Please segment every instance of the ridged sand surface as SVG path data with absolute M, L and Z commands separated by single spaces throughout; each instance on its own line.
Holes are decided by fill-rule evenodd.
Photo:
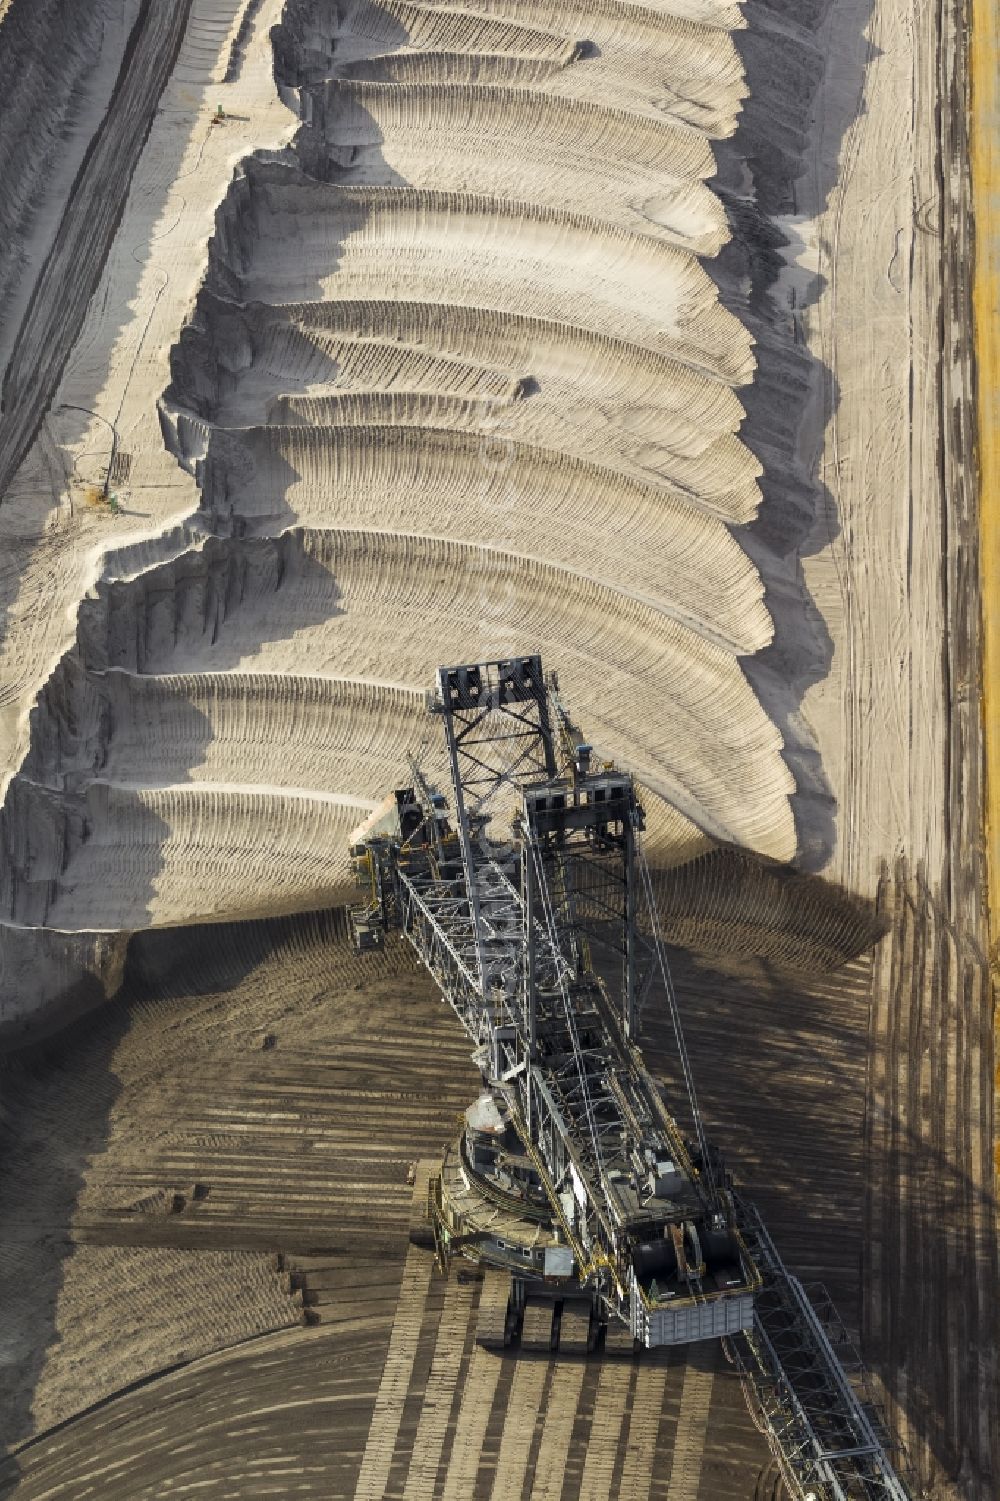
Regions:
M 76 614 L 75 635 L 36 700 L 3 809 L 2 921 L 66 934 L 71 960 L 43 990 L 65 985 L 87 944 L 151 927 L 292 913 L 348 900 L 347 835 L 385 792 L 409 779 L 407 756 L 429 738 L 421 699 L 439 664 L 540 649 L 597 749 L 636 770 L 648 794 L 650 860 L 663 872 L 720 843 L 784 861 L 797 849 L 783 742 L 741 665 L 773 639 L 763 584 L 736 531 L 757 515 L 759 465 L 737 436 L 744 411 L 735 392 L 754 378 L 753 342 L 701 262 L 728 239 L 727 215 L 711 188 L 712 139 L 732 134 L 746 86 L 730 30 L 741 22 L 734 5 L 490 2 L 471 12 L 456 4 L 287 3 L 272 34 L 274 87 L 301 122 L 291 146 L 243 156 L 218 211 L 193 311 L 174 337 L 159 419 L 169 451 L 198 486 L 187 514 L 110 554 Z M 430 745 L 426 768 L 441 779 L 440 748 Z M 21 1022 L 25 1006 L 7 998 L 8 1021 Z

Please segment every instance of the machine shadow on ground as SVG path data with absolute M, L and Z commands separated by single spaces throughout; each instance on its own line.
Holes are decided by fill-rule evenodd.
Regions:
M 66 1259 L 74 1254 L 70 1224 L 88 1166 L 99 1157 L 105 1144 L 109 1116 L 121 1088 L 112 1063 L 115 1048 L 128 1023 L 124 1008 L 114 1008 L 74 1024 L 54 1040 L 0 1060 L 0 1090 L 4 1106 L 0 1122 L 0 1304 L 5 1331 L 5 1378 L 2 1383 L 3 1443 L 10 1451 L 30 1440 L 35 1431 L 32 1407 L 38 1378 L 58 1337 L 55 1321 Z M 0 1461 L 0 1487 L 18 1473 L 16 1460 Z
M 131 938 L 122 987 L 114 998 L 52 1037 L 0 1058 L 0 1164 L 0 1257 L 6 1352 L 0 1394 L 4 1413 L 3 1444 L 12 1451 L 38 1437 L 31 1409 L 39 1375 L 59 1336 L 54 1325 L 66 1259 L 74 1254 L 81 1191 L 107 1148 L 111 1115 L 125 1087 L 135 1090 L 137 1080 L 119 1077 L 116 1053 L 134 1026 L 155 1034 L 157 1027 L 178 1028 L 202 1014 L 206 1060 L 232 1047 L 226 1035 L 226 1009 L 238 1005 L 245 985 L 289 943 L 314 941 L 312 929 L 328 934 L 330 979 L 337 979 L 336 951 L 345 940 L 344 924 L 335 913 L 263 922 L 150 930 Z M 164 1040 L 163 1079 L 184 1069 L 184 1061 L 173 1056 Z M 136 1166 L 142 1168 L 142 1111 L 135 1120 Z M 128 1217 L 108 1209 L 108 1225 L 119 1216 L 125 1246 L 130 1236 Z M 11 1462 L 0 1462 L 0 1485 L 11 1481 Z M 148 1222 L 139 1210 L 131 1228 L 138 1234 Z M 281 1004 L 277 1004 L 274 1026 L 280 1030 Z M 84 1243 L 95 1232 L 82 1229 Z

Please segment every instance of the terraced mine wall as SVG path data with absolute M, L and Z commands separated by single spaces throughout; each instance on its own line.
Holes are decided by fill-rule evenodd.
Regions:
M 712 140 L 732 134 L 745 88 L 732 5 L 496 4 L 474 26 L 460 10 L 360 3 L 334 8 L 295 1 L 273 33 L 276 85 L 303 122 L 291 151 L 247 157 L 218 212 L 203 289 L 176 345 L 160 415 L 167 445 L 200 482 L 200 508 L 160 543 L 121 548 L 80 610 L 77 640 L 33 710 L 29 755 L 6 795 L 2 832 L 9 876 L 0 897 L 8 924 L 61 931 L 79 996 L 106 962 L 78 965 L 88 934 L 306 910 L 346 899 L 346 834 L 405 771 L 405 753 L 423 738 L 415 708 L 439 661 L 535 647 L 560 670 L 575 710 L 600 750 L 634 768 L 648 791 L 650 859 L 664 873 L 721 845 L 779 862 L 823 841 L 829 799 L 794 702 L 798 685 L 749 664 L 774 644 L 769 539 L 755 532 L 762 456 L 780 476 L 774 504 L 807 510 L 795 420 L 815 377 L 791 337 L 765 330 L 774 233 L 736 182 L 741 149 L 735 143 L 716 177 Z M 21 994 L 0 997 L 9 1040 L 24 1039 L 59 1002 L 41 990 L 28 1010 Z M 800 594 L 782 585 L 782 651 L 810 652 Z M 753 422 L 743 416 L 755 359 L 746 323 L 759 320 L 769 388 Z M 710 275 L 701 261 L 724 245 L 732 222 L 741 233 Z M 851 915 L 837 952 L 856 952 Z M 809 54 L 808 35 L 794 33 L 782 45 Z

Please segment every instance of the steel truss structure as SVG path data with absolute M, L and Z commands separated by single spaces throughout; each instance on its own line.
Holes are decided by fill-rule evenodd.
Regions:
M 798 1501 L 908 1501 L 912 1492 L 901 1477 L 899 1462 L 890 1458 L 893 1447 L 886 1422 L 873 1396 L 860 1359 L 823 1286 L 807 1288 L 787 1271 L 756 1209 L 741 1199 L 737 1206 L 741 1228 L 763 1277 L 757 1297 L 753 1328 L 729 1344 L 743 1378 L 748 1401 L 768 1439 L 790 1495 Z
M 573 1285 L 589 1291 L 602 1317 L 624 1320 L 643 1346 L 726 1337 L 792 1494 L 799 1501 L 909 1496 L 888 1459 L 884 1430 L 850 1381 L 824 1321 L 783 1265 L 755 1210 L 736 1198 L 719 1159 L 705 1137 L 642 844 L 643 811 L 633 779 L 607 762 L 595 767 L 593 751 L 578 734 L 537 656 L 441 669 L 427 707 L 442 725 L 451 777 L 447 799 L 413 764 L 413 787 L 398 790 L 351 850 L 368 902 L 353 915 L 359 948 L 376 944 L 393 927 L 406 935 L 465 1028 L 487 1087 L 513 1127 L 551 1209 L 550 1222 L 571 1255 Z M 683 1131 L 645 1067 L 636 1040 L 643 1000 L 658 980 L 672 1017 L 691 1130 Z
M 415 770 L 414 786 L 396 793 L 395 827 L 370 834 L 354 852 L 372 899 L 357 921 L 362 942 L 395 925 L 409 938 L 472 1039 L 475 1059 L 530 1160 L 572 1261 L 573 1275 L 609 1316 L 624 1320 L 644 1345 L 732 1334 L 750 1324 L 756 1273 L 735 1224 L 731 1198 L 703 1134 L 689 1069 L 691 1138 L 680 1129 L 634 1045 L 640 1005 L 656 971 L 669 977 L 649 901 L 650 879 L 641 848 L 642 810 L 632 778 L 608 763 L 595 768 L 590 747 L 581 742 L 536 657 L 442 669 L 429 708 L 441 721 L 451 773 L 449 801 Z

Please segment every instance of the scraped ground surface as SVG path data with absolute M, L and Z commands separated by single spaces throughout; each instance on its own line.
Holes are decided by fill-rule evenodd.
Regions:
M 346 834 L 405 772 L 405 751 L 420 743 L 412 711 L 440 662 L 503 654 L 528 641 L 574 685 L 573 704 L 600 752 L 628 761 L 655 797 L 649 845 L 655 864 L 669 867 L 721 840 L 781 859 L 794 854 L 795 835 L 781 738 L 740 666 L 773 638 L 761 577 L 733 532 L 756 515 L 759 465 L 735 434 L 743 413 L 733 389 L 753 376 L 751 340 L 698 259 L 728 237 L 722 204 L 705 184 L 714 166 L 709 137 L 732 133 L 744 85 L 728 6 L 501 6 L 478 17 L 457 7 L 286 4 L 273 37 L 273 85 L 304 123 L 290 148 L 245 157 L 218 210 L 196 308 L 173 347 L 160 413 L 168 446 L 199 487 L 181 527 L 130 545 L 141 459 L 125 431 L 113 463 L 125 497 L 120 544 L 77 613 L 76 630 L 27 728 L 28 753 L 9 785 L 4 812 L 7 919 L 76 935 L 306 909 L 345 899 Z M 229 122 L 207 125 L 196 164 L 173 185 L 185 200 Z M 32 347 L 25 338 L 7 383 L 16 409 Z M 521 142 L 516 151 L 497 151 L 498 121 Z M 312 723 L 304 741 L 297 722 L 300 702 Z
M 8 1140 L 0 1209 L 8 1226 L 16 1205 L 20 1235 L 4 1241 L 10 1277 L 33 1282 L 34 1296 L 11 1311 L 6 1338 L 38 1372 L 32 1391 L 13 1367 L 2 1372 L 5 1408 L 42 1433 L 0 1468 L 0 1492 L 26 1500 L 60 1486 L 82 1496 L 96 1463 L 108 1497 L 156 1497 L 193 1483 L 207 1495 L 264 1496 L 283 1484 L 305 1496 L 443 1495 L 464 1498 L 534 1494 L 743 1500 L 767 1456 L 719 1349 L 675 1350 L 650 1360 L 489 1356 L 473 1346 L 481 1282 L 436 1274 L 430 1253 L 407 1244 L 408 1226 L 423 1216 L 417 1167 L 434 1162 L 478 1080 L 459 1025 L 404 949 L 359 959 L 349 950 L 344 923 L 326 915 L 150 935 L 133 949 L 122 995 L 34 1058 L 10 1064 L 4 1095 L 20 1129 Z M 860 1213 L 860 1137 L 843 1095 L 857 1093 L 863 1034 L 846 1050 L 818 1139 L 823 1181 L 804 1201 L 794 1182 L 796 1092 L 763 1056 L 736 1097 L 717 1059 L 719 1030 L 765 1026 L 774 999 L 733 992 L 722 1015 L 705 1008 L 690 1037 L 712 1112 L 729 1126 L 749 1109 L 753 1126 L 737 1150 L 741 1170 L 763 1189 L 804 1268 L 809 1267 L 809 1223 L 824 1224 L 823 1267 L 842 1299 L 852 1281 L 852 1236 L 831 1226 L 836 1204 Z M 797 1076 L 823 1077 L 815 1043 L 851 1028 L 869 964 L 862 960 L 845 991 L 800 985 L 789 1004 L 798 1017 Z M 654 1067 L 672 1069 L 669 1018 L 654 1005 L 647 1041 Z M 128 1394 L 121 1391 L 153 1362 L 184 1367 Z M 709 992 L 720 978 L 707 969 L 684 980 Z M 70 1216 L 73 1248 L 54 1230 Z M 74 1121 L 71 1145 L 59 1126 Z M 37 1349 L 40 1320 L 49 1348 Z
M 293 916 L 347 900 L 346 839 L 428 736 L 421 698 L 440 662 L 540 649 L 597 749 L 634 769 L 647 789 L 649 851 L 689 997 L 712 1124 L 752 1184 L 794 1266 L 828 1281 L 878 1364 L 893 1419 L 934 1494 L 992 1498 L 991 1320 L 995 1319 L 991 1011 L 980 908 L 976 618 L 963 317 L 963 8 L 884 0 L 732 5 L 708 0 L 477 0 L 476 5 L 309 0 L 178 0 L 130 8 L 103 30 L 77 5 L 58 88 L 27 87 L 52 59 L 14 0 L 0 34 L 24 65 L 12 105 L 0 288 L 13 309 L 0 435 L 0 722 L 5 780 L 0 881 L 0 1026 L 7 1046 L 91 1013 L 123 982 L 122 1003 L 12 1079 L 5 1132 L 15 1168 L 4 1202 L 2 1252 L 26 1314 L 5 1347 L 17 1445 L 144 1376 L 179 1363 L 186 1369 L 25 1450 L 2 1478 L 19 1499 L 75 1484 L 120 1417 L 126 1487 L 163 1401 L 176 1396 L 178 1425 L 245 1383 L 247 1415 L 291 1383 L 315 1401 L 314 1456 L 272 1433 L 273 1474 L 241 1452 L 195 1472 L 221 1495 L 289 1484 L 335 1494 L 520 1495 L 534 1466 L 536 1494 L 745 1498 L 765 1460 L 730 1383 L 692 1358 L 632 1372 L 499 1362 L 492 1378 L 468 1341 L 478 1290 L 432 1286 L 406 1249 L 410 1157 L 433 1157 L 474 1085 L 461 1039 L 395 1007 L 417 981 L 324 968 L 340 930 Z M 297 937 L 253 942 L 178 926 L 284 915 Z M 161 1495 L 188 1471 L 169 1444 L 127 1495 Z M 30 1299 L 31 1257 L 7 1228 L 26 1212 L 50 1259 Z M 83 1116 L 92 1132 L 54 1174 L 38 1155 Z M 207 1353 L 293 1325 L 306 1302 L 323 1321 L 219 1358 Z M 456 1390 L 475 1376 L 489 1419 L 465 1429 Z M 451 1070 L 443 1096 L 418 1075 L 429 1038 Z M 849 890 L 766 869 L 758 855 L 828 873 Z M 357 1370 L 316 1369 L 347 1333 L 357 1341 Z M 109 1286 L 132 1290 L 119 1343 Z M 61 141 L 80 172 L 45 173 Z M 540 1405 L 553 1419 L 537 1434 L 522 1418 Z

